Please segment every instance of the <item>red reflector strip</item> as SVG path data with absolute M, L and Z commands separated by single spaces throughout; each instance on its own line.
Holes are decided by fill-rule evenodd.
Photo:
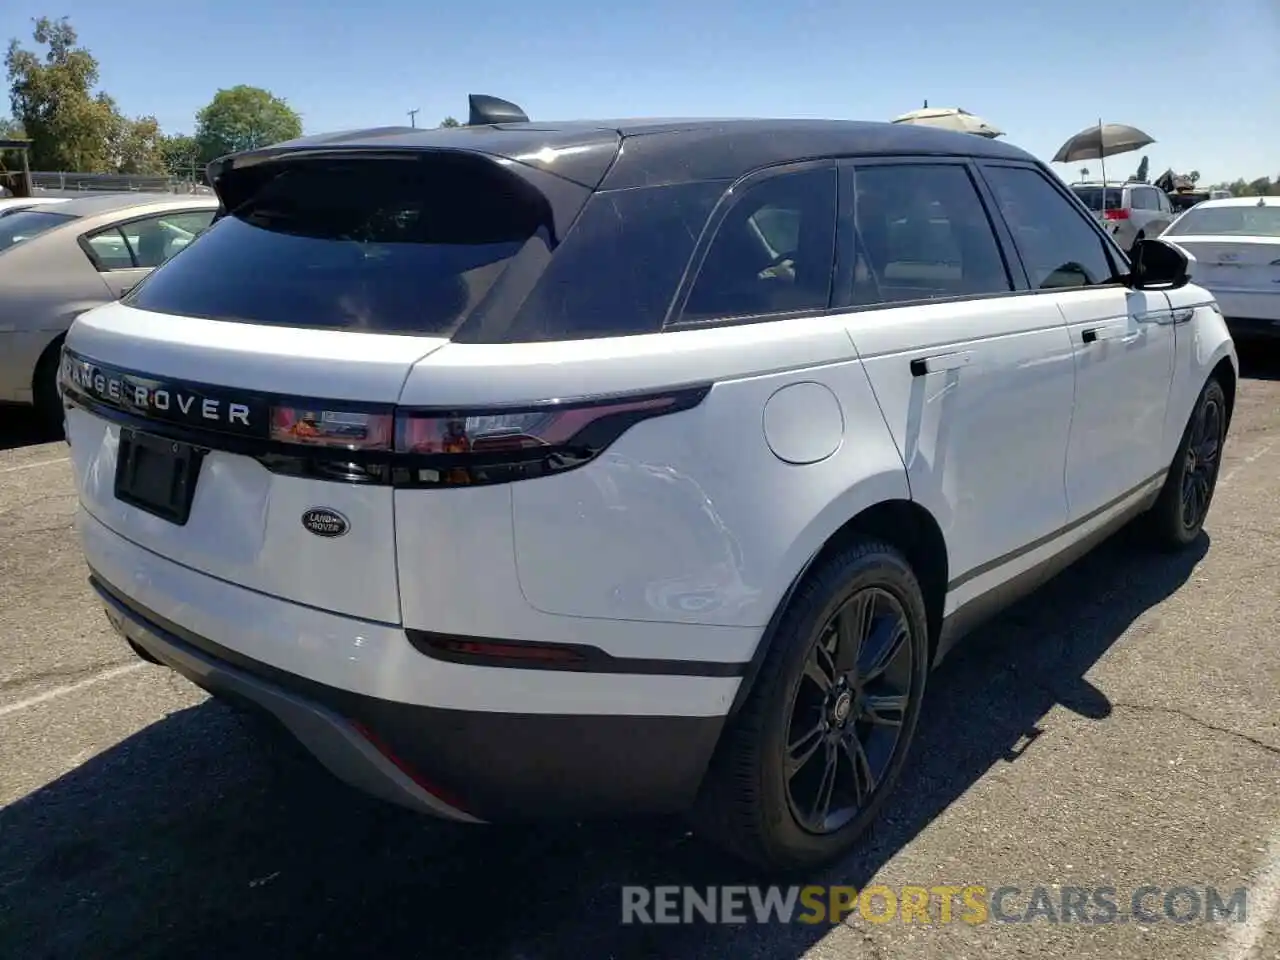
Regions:
M 534 645 L 510 644 L 501 642 L 449 639 L 440 642 L 437 646 L 443 650 L 455 653 L 481 657 L 544 662 L 569 663 L 580 662 L 586 659 L 580 651 L 548 645 Z
M 1111 220 L 1124 220 L 1129 218 L 1129 210 L 1123 208 L 1119 209 L 1109 209 L 1104 212 L 1104 219 Z
M 464 813 L 468 812 L 460 799 L 449 792 L 426 780 L 413 768 L 399 757 L 386 743 L 364 724 L 351 720 L 350 724 L 375 750 L 423 790 L 432 796 L 458 811 Z

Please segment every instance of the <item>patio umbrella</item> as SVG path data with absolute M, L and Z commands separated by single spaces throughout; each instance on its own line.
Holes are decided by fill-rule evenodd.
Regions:
M 1002 136 L 1005 133 L 981 118 L 960 108 L 931 108 L 926 107 L 898 116 L 891 122 L 929 126 L 986 137 L 992 139 Z
M 1053 157 L 1053 162 L 1072 163 L 1084 160 L 1098 159 L 1102 161 L 1104 184 L 1106 180 L 1105 157 L 1135 151 L 1155 142 L 1154 138 L 1135 127 L 1123 124 L 1103 124 L 1100 118 L 1097 125 L 1081 131 L 1067 140 Z

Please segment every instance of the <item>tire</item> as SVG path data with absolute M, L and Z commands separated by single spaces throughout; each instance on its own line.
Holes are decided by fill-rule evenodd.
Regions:
M 37 418 L 44 429 L 58 437 L 62 436 L 64 428 L 64 412 L 61 398 L 58 392 L 57 379 L 58 369 L 61 353 L 62 340 L 60 339 L 47 347 L 37 363 L 32 382 L 33 400 Z
M 901 773 L 920 713 L 927 678 L 929 641 L 923 595 L 912 569 L 898 550 L 879 541 L 863 540 L 844 549 L 809 573 L 789 603 L 749 696 L 723 736 L 704 783 L 693 819 L 700 833 L 735 856 L 773 871 L 811 868 L 831 861 L 852 849 L 877 816 Z M 830 630 L 838 612 L 844 614 L 843 623 L 869 623 L 851 683 L 841 686 L 829 681 L 850 664 L 847 653 L 839 666 L 827 649 Z M 826 819 L 815 815 L 830 770 L 835 770 Z M 867 697 L 884 697 L 876 707 L 880 721 L 897 719 L 898 725 L 868 722 Z M 891 649 L 899 651 L 889 659 L 890 668 L 876 675 L 876 654 Z M 787 776 L 788 743 L 795 747 L 790 759 L 803 758 Z M 828 689 L 813 675 L 817 667 Z
M 1187 424 L 1158 499 L 1145 518 L 1149 539 L 1158 548 L 1171 551 L 1183 549 L 1195 541 L 1201 532 L 1216 488 L 1226 431 L 1227 404 L 1224 391 L 1217 378 L 1211 377 L 1202 389 Z

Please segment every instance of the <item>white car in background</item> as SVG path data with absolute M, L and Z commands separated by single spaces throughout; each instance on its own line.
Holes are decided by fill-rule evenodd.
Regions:
M 1209 290 L 1215 296 L 1234 338 L 1280 338 L 1280 197 L 1239 197 L 1206 201 L 1189 210 L 1172 223 L 1162 236 L 1194 257 L 1193 276 L 1195 283 Z

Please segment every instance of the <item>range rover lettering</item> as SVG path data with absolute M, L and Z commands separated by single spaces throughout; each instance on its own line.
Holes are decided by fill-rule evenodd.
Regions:
M 1010 144 L 915 126 L 811 120 L 531 122 L 512 104 L 474 97 L 471 125 L 451 130 L 381 129 L 293 141 L 216 160 L 208 170 L 225 212 L 190 248 L 152 273 L 122 300 L 81 315 L 68 334 L 61 389 L 80 502 L 78 525 L 94 586 L 133 649 L 215 693 L 270 711 L 336 776 L 390 802 L 461 822 L 687 811 L 708 837 L 768 867 L 813 866 L 846 852 L 883 808 L 906 760 L 932 669 L 963 635 L 1127 523 L 1141 523 L 1155 544 L 1176 549 L 1198 538 L 1212 498 L 1237 386 L 1237 354 L 1212 295 L 1188 281 L 1188 257 L 1156 238 L 1136 241 L 1131 260 L 1046 165 Z

